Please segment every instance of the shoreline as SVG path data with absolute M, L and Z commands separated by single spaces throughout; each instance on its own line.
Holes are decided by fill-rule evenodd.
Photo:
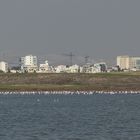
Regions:
M 105 94 L 103 95 L 107 94 L 116 95 L 122 94 L 120 95 L 131 94 L 140 94 L 140 90 L 138 91 L 134 91 L 130 90 L 132 91 L 0 91 L 0 95 L 88 95 L 101 94 Z
M 130 72 L 126 73 L 108 73 L 88 74 L 83 73 L 73 74 L 63 73 L 55 74 L 57 73 L 43 74 L 35 74 L 37 73 L 32 74 L 26 73 L 28 74 L 13 74 L 9 73 L 5 74 L 0 74 L 0 94 L 23 94 L 27 93 L 28 94 L 32 93 L 32 94 L 36 93 L 41 94 L 75 94 L 97 94 L 95 93 L 104 94 L 125 94 L 132 93 L 132 94 L 136 93 L 140 93 L 140 72 Z

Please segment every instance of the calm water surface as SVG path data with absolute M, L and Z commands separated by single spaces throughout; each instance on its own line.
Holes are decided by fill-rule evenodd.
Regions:
M 0 140 L 140 140 L 140 95 L 0 95 Z

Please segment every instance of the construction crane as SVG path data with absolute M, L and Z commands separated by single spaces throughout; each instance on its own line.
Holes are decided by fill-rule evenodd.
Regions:
M 70 66 L 72 66 L 73 62 L 73 58 L 75 55 L 71 52 L 68 54 L 62 54 L 65 56 L 69 57 L 70 61 Z

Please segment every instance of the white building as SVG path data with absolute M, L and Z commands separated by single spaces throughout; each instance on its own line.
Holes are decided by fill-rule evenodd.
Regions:
M 130 69 L 130 57 L 126 55 L 122 56 L 117 56 L 117 66 L 118 66 L 122 69 Z
M 107 72 L 107 66 L 105 62 L 100 62 L 102 63 L 98 63 L 91 65 L 92 64 L 88 64 L 84 65 L 81 72 L 84 73 L 94 73 Z
M 96 68 L 100 71 L 98 72 L 107 72 L 107 64 L 105 62 L 101 62 L 99 63 L 95 63 L 94 66 Z
M 21 68 L 22 72 L 27 72 L 31 73 L 32 72 L 36 72 L 38 70 L 37 63 L 37 57 L 32 55 L 28 55 L 24 57 L 21 57 Z
M 29 56 L 21 57 L 21 64 L 25 66 L 37 66 L 37 57 L 32 55 L 27 55 Z
M 7 63 L 3 61 L 1 61 L 0 64 L 0 70 L 6 73 L 8 72 L 8 63 Z
M 75 64 L 76 65 L 68 66 L 64 65 L 60 65 L 55 68 L 56 71 L 54 72 L 59 73 L 76 73 L 80 72 L 80 67 L 79 66 Z
M 76 73 L 80 72 L 80 67 L 76 64 L 74 65 L 73 65 L 67 68 L 66 71 L 68 73 Z
M 140 57 L 131 57 L 130 70 L 135 68 L 136 70 L 140 70 Z
M 134 70 L 132 69 L 140 70 L 140 57 L 136 57 L 126 56 L 118 56 L 117 59 L 117 64 L 121 69 Z
M 53 67 L 49 66 L 47 59 L 45 62 L 45 64 L 40 64 L 39 69 L 39 71 L 37 72 L 42 73 L 49 73 L 53 72 L 52 68 Z
M 56 73 L 62 73 L 66 72 L 67 68 L 67 66 L 65 65 L 60 65 L 56 67 L 55 68 Z

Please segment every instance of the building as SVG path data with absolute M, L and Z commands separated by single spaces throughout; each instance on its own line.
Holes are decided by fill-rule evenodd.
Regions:
M 40 64 L 39 69 L 39 73 L 48 73 L 50 71 L 48 61 L 46 59 L 45 64 Z
M 66 73 L 67 67 L 66 65 L 59 65 L 56 67 L 55 68 L 56 73 Z
M 130 63 L 131 61 L 130 65 L 130 69 L 136 68 L 134 69 L 140 70 L 140 57 L 131 57 Z
M 96 73 L 107 72 L 107 66 L 105 62 L 100 62 L 102 63 L 97 63 L 90 65 L 92 64 L 88 64 L 84 65 L 81 72 L 84 73 Z
M 67 68 L 66 71 L 68 73 L 79 73 L 80 71 L 80 67 L 76 64 L 74 65 L 73 65 Z
M 135 69 L 140 70 L 140 57 L 133 57 L 129 56 L 125 55 L 127 56 L 118 56 L 117 59 L 117 66 L 121 67 L 120 68 L 120 69 L 125 70 L 131 70 L 135 68 Z
M 37 66 L 37 57 L 32 55 L 27 55 L 29 56 L 21 57 L 21 64 L 25 66 Z
M 130 57 L 126 55 L 124 56 L 117 56 L 117 66 L 121 67 L 119 68 L 122 69 L 129 69 L 130 67 Z
M 84 73 L 98 73 L 96 72 L 97 70 L 94 65 L 93 63 L 93 65 L 87 64 L 85 65 L 84 65 L 81 72 Z
M 54 72 L 52 66 L 49 66 L 48 61 L 46 59 L 45 64 L 40 64 L 38 73 L 53 73 Z
M 8 71 L 8 63 L 7 63 L 3 61 L 1 61 L 0 64 L 0 70 L 4 72 L 5 73 L 9 72 Z
M 98 71 L 99 72 L 107 72 L 107 64 L 105 62 L 102 62 L 94 64 L 94 66 Z
M 37 57 L 32 55 L 28 55 L 24 57 L 21 57 L 21 71 L 24 72 L 30 72 L 28 73 L 36 72 L 38 70 L 37 63 Z

